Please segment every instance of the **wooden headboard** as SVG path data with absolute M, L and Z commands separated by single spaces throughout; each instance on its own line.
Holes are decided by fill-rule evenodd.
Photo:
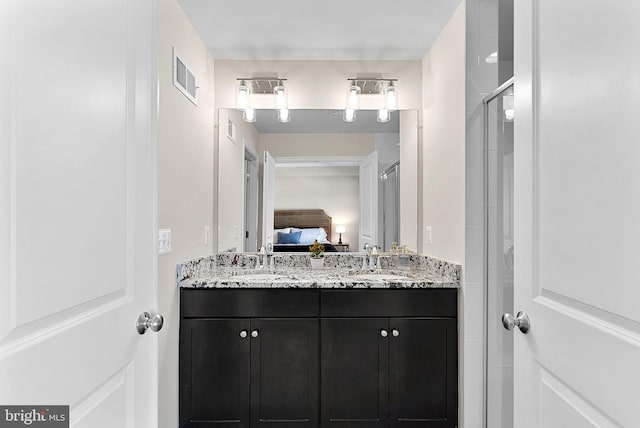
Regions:
M 295 210 L 274 210 L 274 229 L 279 229 L 287 227 L 308 228 L 320 227 L 324 228 L 327 233 L 327 240 L 331 242 L 332 223 L 332 219 L 323 209 L 299 209 Z

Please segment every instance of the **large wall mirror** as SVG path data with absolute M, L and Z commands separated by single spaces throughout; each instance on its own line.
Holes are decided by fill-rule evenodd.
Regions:
M 219 109 L 218 194 L 218 251 L 256 251 L 263 245 L 271 244 L 281 251 L 305 251 L 309 240 L 323 240 L 338 251 L 361 251 L 366 243 L 388 250 L 394 242 L 416 250 L 418 193 L 418 112 L 414 110 L 395 111 L 388 122 L 378 123 L 376 110 L 358 110 L 356 122 L 344 123 L 342 110 L 291 110 L 289 123 L 279 123 L 275 110 L 257 110 L 255 123 L 244 122 L 241 111 L 230 109 Z

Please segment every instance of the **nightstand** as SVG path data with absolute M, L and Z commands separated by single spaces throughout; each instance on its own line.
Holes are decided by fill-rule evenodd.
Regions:
M 336 244 L 332 244 L 336 249 L 339 252 L 349 252 L 349 244 L 347 243 L 340 244 L 334 243 Z

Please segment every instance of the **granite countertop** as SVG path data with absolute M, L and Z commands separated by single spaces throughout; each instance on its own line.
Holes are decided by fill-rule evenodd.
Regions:
M 402 269 L 398 256 L 381 256 L 379 268 L 362 268 L 364 255 L 356 253 L 344 253 L 325 255 L 323 269 L 311 270 L 308 254 L 285 253 L 277 254 L 275 268 L 266 268 L 256 269 L 257 253 L 220 253 L 219 254 L 188 261 L 177 266 L 177 285 L 181 288 L 459 288 L 462 270 L 459 264 L 423 255 L 406 255 Z
M 314 270 L 307 268 L 292 268 L 272 270 L 238 269 L 221 267 L 213 270 L 206 276 L 186 279 L 180 282 L 180 288 L 329 288 L 459 288 L 459 282 L 424 271 L 410 270 L 412 271 L 380 269 L 374 270 L 340 269 L 330 268 Z

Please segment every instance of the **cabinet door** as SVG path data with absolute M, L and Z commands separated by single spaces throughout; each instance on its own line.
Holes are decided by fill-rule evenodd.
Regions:
M 391 318 L 389 339 L 390 353 L 390 428 L 420 428 L 424 427 L 453 428 L 457 426 L 457 325 L 455 319 L 401 319 Z
M 253 319 L 251 323 L 251 413 L 252 427 L 291 428 L 313 428 L 318 426 L 318 376 L 319 368 L 318 319 Z
M 214 426 L 221 428 L 249 428 L 250 424 L 249 391 L 250 357 L 250 321 L 246 319 L 183 319 L 181 323 L 180 336 L 180 428 L 187 428 L 209 427 Z M 241 336 L 241 332 L 247 332 L 246 338 Z
M 388 320 L 384 318 L 372 318 L 370 319 L 322 319 L 321 324 L 321 426 L 325 428 L 331 427 L 340 428 L 363 428 L 386 427 L 388 422 L 388 362 L 389 352 L 388 347 L 389 337 L 383 337 L 380 332 L 388 330 Z

